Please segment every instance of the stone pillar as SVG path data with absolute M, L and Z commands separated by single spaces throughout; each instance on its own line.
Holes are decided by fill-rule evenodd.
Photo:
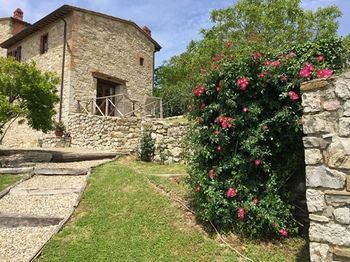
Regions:
M 310 221 L 309 237 L 310 241 L 310 261 L 350 261 L 350 71 L 340 76 L 327 79 L 317 79 L 302 84 L 301 88 L 304 112 L 303 121 L 306 173 L 306 184 L 307 188 L 306 195 Z

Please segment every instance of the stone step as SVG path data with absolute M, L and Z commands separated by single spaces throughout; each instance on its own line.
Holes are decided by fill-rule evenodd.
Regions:
M 0 214 L 0 227 L 12 228 L 21 227 L 43 227 L 47 226 L 58 225 L 62 219 L 63 218 L 43 217 L 21 216 L 20 215 Z
M 86 175 L 88 171 L 88 169 L 84 169 L 66 168 L 35 168 L 34 173 L 37 175 L 55 176 L 70 175 Z
M 11 189 L 9 193 L 10 195 L 19 196 L 35 196 L 46 195 L 44 196 L 51 195 L 60 195 L 65 194 L 80 193 L 81 189 L 82 188 L 22 188 L 14 187 L 16 188 Z

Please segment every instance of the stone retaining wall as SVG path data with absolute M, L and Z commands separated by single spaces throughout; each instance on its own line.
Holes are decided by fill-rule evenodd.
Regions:
M 310 261 L 350 261 L 350 71 L 344 75 L 328 79 L 318 79 L 305 83 L 301 86 L 304 111 L 303 122 L 305 154 L 306 172 L 306 184 L 307 188 L 306 195 L 310 221 L 309 235 L 310 239 Z
M 178 162 L 182 159 L 184 145 L 182 142 L 185 135 L 187 124 L 177 121 L 153 119 L 142 120 L 141 118 L 134 117 L 126 118 L 108 117 L 80 114 L 70 114 L 67 126 L 71 136 L 71 146 L 76 147 L 103 150 L 110 150 L 127 153 L 136 153 L 141 139 L 144 125 L 150 125 L 152 130 L 152 136 L 156 141 L 155 161 Z

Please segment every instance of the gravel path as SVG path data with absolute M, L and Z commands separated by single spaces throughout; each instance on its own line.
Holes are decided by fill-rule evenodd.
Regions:
M 61 222 L 65 219 L 70 216 L 79 198 L 80 191 L 84 189 L 87 179 L 87 175 L 63 176 L 46 176 L 36 175 L 31 178 L 19 184 L 11 189 L 9 193 L 0 199 L 0 233 L 0 262 L 10 262 L 14 261 L 18 262 L 25 261 L 29 261 L 42 246 L 49 240 L 59 227 Z M 54 168 L 88 168 L 106 162 L 106 160 L 100 160 L 96 161 L 90 161 L 56 164 L 48 163 L 36 164 L 37 167 Z M 47 224 L 47 221 L 55 221 L 55 225 Z

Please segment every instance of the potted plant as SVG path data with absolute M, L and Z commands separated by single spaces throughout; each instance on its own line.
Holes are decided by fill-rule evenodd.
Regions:
M 54 127 L 54 129 L 56 137 L 61 137 L 63 136 L 66 129 L 64 123 L 60 121 L 59 122 L 55 122 Z

